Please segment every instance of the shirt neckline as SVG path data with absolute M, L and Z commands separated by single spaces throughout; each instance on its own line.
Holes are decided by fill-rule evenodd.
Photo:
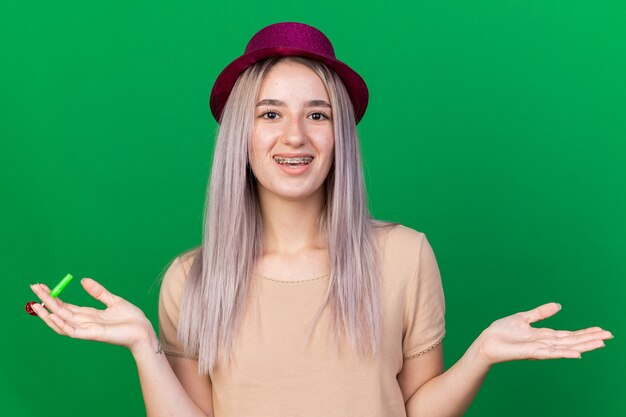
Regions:
M 256 273 L 252 274 L 255 275 L 265 280 L 270 281 L 281 283 L 292 284 L 303 283 L 315 281 L 319 281 L 324 280 L 329 278 L 329 274 L 327 273 L 323 275 L 317 277 L 299 280 L 282 280 L 271 277 L 264 276 Z

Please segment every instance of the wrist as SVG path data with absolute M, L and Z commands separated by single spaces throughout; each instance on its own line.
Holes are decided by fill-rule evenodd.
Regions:
M 147 324 L 140 333 L 140 335 L 138 338 L 129 348 L 133 356 L 136 358 L 147 355 L 152 354 L 162 353 L 161 346 L 155 331 L 150 324 Z
M 477 367 L 484 372 L 488 372 L 491 367 L 494 363 L 488 356 L 485 351 L 485 340 L 482 333 L 471 345 L 466 353 L 471 362 Z

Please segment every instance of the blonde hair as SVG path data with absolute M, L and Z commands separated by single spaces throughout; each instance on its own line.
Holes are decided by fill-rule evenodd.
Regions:
M 204 217 L 202 246 L 190 252 L 196 255 L 186 281 L 181 310 L 178 337 L 187 355 L 198 358 L 200 373 L 208 374 L 220 363 L 225 364 L 231 353 L 251 286 L 253 265 L 262 253 L 263 229 L 258 202 L 255 178 L 248 162 L 249 144 L 252 132 L 255 101 L 263 78 L 273 66 L 282 61 L 298 62 L 311 68 L 321 79 L 328 93 L 333 111 L 333 124 L 335 143 L 335 159 L 325 183 L 326 201 L 319 223 L 320 231 L 328 243 L 330 270 L 328 290 L 309 332 L 309 338 L 325 306 L 330 304 L 333 317 L 333 328 L 336 345 L 344 334 L 354 349 L 363 354 L 376 354 L 379 348 L 381 327 L 380 264 L 374 229 L 394 224 L 372 219 L 368 211 L 354 111 L 344 84 L 335 72 L 322 63 L 300 57 L 272 57 L 247 68 L 238 78 L 224 108 L 216 141 Z

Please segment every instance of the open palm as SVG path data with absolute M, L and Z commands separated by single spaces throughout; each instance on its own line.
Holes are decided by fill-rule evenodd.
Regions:
M 141 310 L 126 300 L 109 292 L 100 284 L 89 278 L 84 278 L 81 282 L 82 286 L 91 296 L 105 304 L 106 309 L 102 310 L 89 307 L 82 307 L 67 303 L 49 295 L 50 289 L 45 284 L 36 284 L 31 287 L 35 293 L 45 304 L 45 308 L 38 304 L 33 305 L 33 309 L 43 321 L 57 333 L 75 338 L 99 341 L 124 346 L 131 349 L 145 339 L 144 335 L 152 326 Z
M 479 336 L 481 357 L 489 364 L 515 360 L 528 359 L 580 358 L 582 353 L 606 346 L 602 340 L 614 337 L 611 333 L 599 327 L 592 327 L 576 331 L 568 331 L 545 328 L 533 328 L 531 324 L 552 316 L 560 310 L 561 306 L 556 303 L 548 303 L 531 310 L 514 314 L 495 321 Z

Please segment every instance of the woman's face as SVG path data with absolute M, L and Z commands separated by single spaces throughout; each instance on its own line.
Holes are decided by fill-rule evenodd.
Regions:
M 301 200 L 323 191 L 322 185 L 328 174 L 332 165 L 334 156 L 334 139 L 332 115 L 329 97 L 321 80 L 313 70 L 301 63 L 281 61 L 271 68 L 262 82 L 256 102 L 254 124 L 250 147 L 249 159 L 252 170 L 258 182 L 259 193 L 263 196 L 270 194 L 289 200 Z

